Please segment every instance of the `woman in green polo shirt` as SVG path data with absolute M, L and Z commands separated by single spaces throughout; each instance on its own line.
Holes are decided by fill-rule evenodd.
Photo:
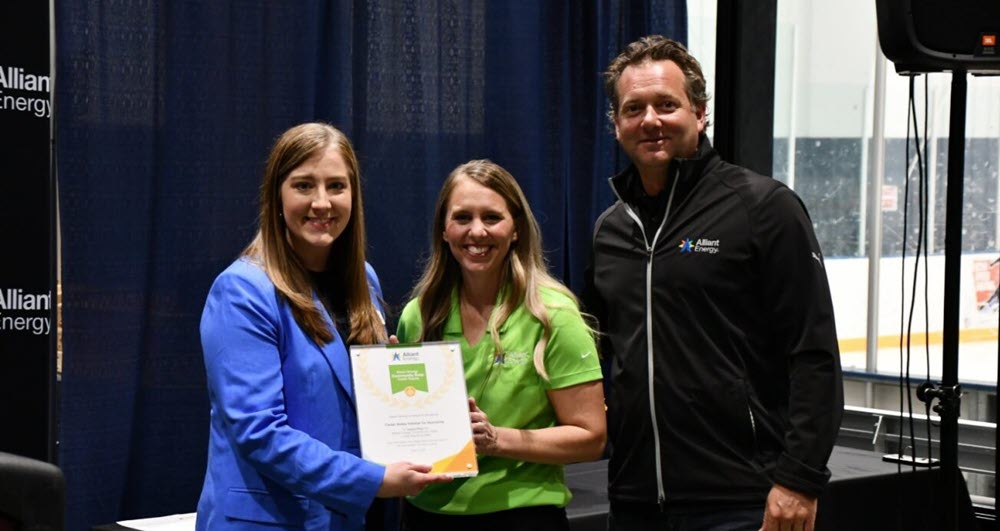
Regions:
M 565 507 L 572 496 L 564 483 L 563 464 L 600 458 L 607 438 L 601 370 L 591 329 L 584 322 L 573 294 L 549 274 L 542 255 L 539 227 L 520 187 L 506 169 L 482 159 L 458 166 L 445 180 L 436 205 L 432 239 L 432 253 L 422 277 L 401 316 L 397 334 L 401 342 L 452 340 L 461 342 L 470 405 L 472 429 L 479 461 L 479 474 L 475 477 L 427 487 L 422 493 L 407 500 L 403 512 L 403 528 L 408 531 L 454 529 L 521 531 L 568 529 Z

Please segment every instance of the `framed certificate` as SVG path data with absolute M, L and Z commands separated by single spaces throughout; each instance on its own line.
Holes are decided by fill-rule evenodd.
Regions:
M 381 464 L 403 461 L 432 465 L 432 472 L 459 477 L 475 476 L 478 471 L 469 415 L 468 401 L 460 345 L 456 342 L 430 342 L 421 344 L 395 344 L 351 347 L 350 355 L 357 408 L 362 458 Z

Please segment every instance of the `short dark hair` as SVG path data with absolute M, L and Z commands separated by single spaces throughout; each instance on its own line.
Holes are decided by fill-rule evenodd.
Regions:
M 695 108 L 705 108 L 709 98 L 706 88 L 706 82 L 700 64 L 681 43 L 659 35 L 649 35 L 641 38 L 629 44 L 624 51 L 613 60 L 604 74 L 606 92 L 610 101 L 608 116 L 612 123 L 619 109 L 620 101 L 617 92 L 617 84 L 624 70 L 629 66 L 638 65 L 644 62 L 670 60 L 678 65 L 685 77 L 685 90 L 688 98 Z

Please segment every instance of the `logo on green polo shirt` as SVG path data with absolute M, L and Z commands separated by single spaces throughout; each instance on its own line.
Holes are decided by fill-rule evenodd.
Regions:
M 507 365 L 515 366 L 524 365 L 529 359 L 529 354 L 526 352 L 507 352 L 505 355 Z
M 427 381 L 426 369 L 424 364 L 420 363 L 418 364 L 401 364 L 389 366 L 389 374 L 391 385 L 391 393 L 395 394 L 402 391 L 406 391 L 407 396 L 413 396 L 417 390 L 425 392 L 429 392 Z

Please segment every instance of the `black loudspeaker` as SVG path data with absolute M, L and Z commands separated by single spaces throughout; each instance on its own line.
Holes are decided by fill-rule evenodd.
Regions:
M 876 0 L 878 34 L 882 50 L 900 74 L 951 71 L 964 71 L 975 74 L 1000 75 L 1000 48 L 997 41 L 1000 33 L 1000 0 Z

